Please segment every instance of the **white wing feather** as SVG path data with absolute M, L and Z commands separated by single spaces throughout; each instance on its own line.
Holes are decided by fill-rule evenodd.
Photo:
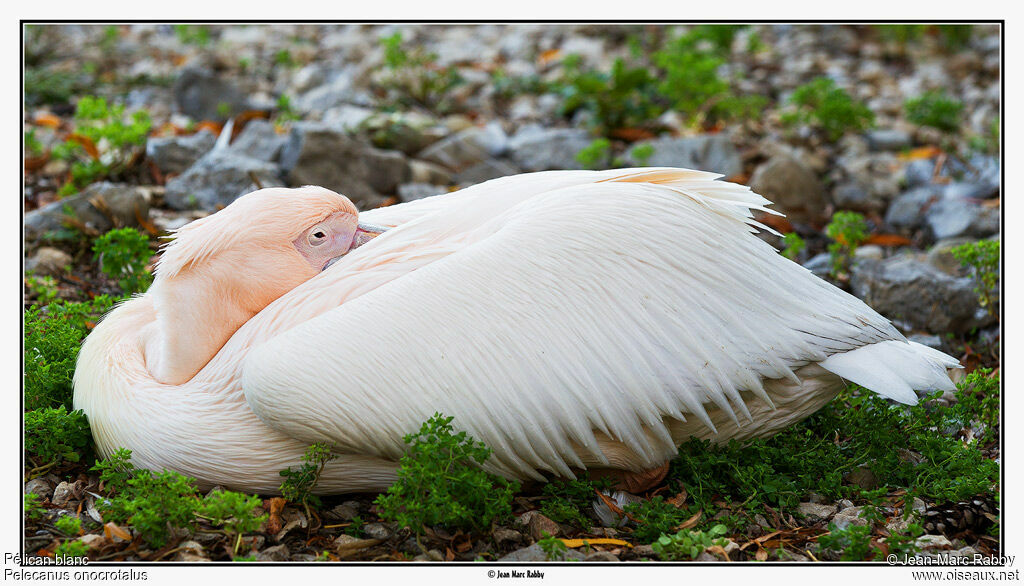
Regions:
M 329 270 L 278 301 L 301 313 L 304 299 L 335 294 L 338 306 L 264 342 L 246 358 L 242 383 L 248 404 L 266 424 L 304 442 L 329 441 L 341 452 L 396 459 L 405 451 L 401 438 L 437 411 L 456 417 L 454 423 L 494 449 L 491 468 L 507 474 L 539 478 L 538 470 L 567 475 L 581 463 L 571 444 L 582 446 L 601 461 L 595 430 L 622 442 L 654 467 L 676 452 L 663 419 L 697 417 L 712 427 L 707 408 L 714 405 L 735 419 L 748 416 L 740 391 L 750 391 L 768 401 L 762 379 L 795 378 L 793 370 L 806 363 L 832 360 L 829 370 L 858 382 L 865 364 L 857 354 L 882 343 L 911 347 L 887 321 L 858 300 L 821 280 L 753 236 L 751 211 L 770 203 L 742 186 L 712 181 L 714 174 L 668 169 L 633 169 L 607 172 L 558 172 L 499 179 L 467 190 L 365 214 L 367 222 L 398 226 L 344 258 Z M 891 396 L 906 399 L 903 386 L 932 381 L 925 372 L 940 359 L 915 350 L 901 357 L 924 360 L 929 366 L 890 372 L 881 383 Z

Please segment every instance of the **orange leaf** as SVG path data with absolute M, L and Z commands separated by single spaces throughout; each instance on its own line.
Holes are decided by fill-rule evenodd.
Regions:
M 894 234 L 873 234 L 864 242 L 867 244 L 871 244 L 888 247 L 905 246 L 910 245 L 911 241 L 906 237 Z
M 722 546 L 718 545 L 713 545 L 706 548 L 707 551 L 717 555 L 722 558 L 726 561 L 731 561 L 727 553 Z
M 621 139 L 630 142 L 634 142 L 640 140 L 652 138 L 655 136 L 651 131 L 640 128 L 617 128 L 610 132 L 611 137 Z
M 89 156 L 95 160 L 99 159 L 100 155 L 96 146 L 92 139 L 86 136 L 75 133 L 68 136 L 68 140 L 75 142 L 82 146 Z
M 112 522 L 109 522 L 104 525 L 104 534 L 107 540 L 111 541 L 116 537 L 127 541 L 131 541 L 131 535 L 125 530 L 119 527 Z
M 633 547 L 633 545 L 623 540 L 608 538 L 591 538 L 586 539 L 560 539 L 567 548 L 574 548 L 583 547 L 588 544 L 593 545 L 612 545 Z
M 675 528 L 678 531 L 691 528 L 698 524 L 702 517 L 702 511 L 698 511 L 698 512 Z
M 269 513 L 269 519 L 267 523 L 267 532 L 271 534 L 277 534 L 283 526 L 280 514 L 284 507 L 286 502 L 285 498 L 275 497 L 266 501 Z
M 202 121 L 197 124 L 193 127 L 193 131 L 197 133 L 202 130 L 207 130 L 217 136 L 221 133 L 222 129 L 222 125 L 212 121 Z
M 34 118 L 34 122 L 36 125 L 54 128 L 58 128 L 61 123 L 60 119 L 54 114 L 47 112 L 38 112 Z
M 768 552 L 764 549 L 759 549 L 754 556 L 757 561 L 766 561 L 768 557 Z
M 676 496 L 675 496 L 668 499 L 666 502 L 679 509 L 687 500 L 688 494 L 684 487 Z
M 899 155 L 900 159 L 909 161 L 914 160 L 930 159 L 942 153 L 941 149 L 933 146 L 926 146 L 924 147 L 916 148 Z
M 550 49 L 542 52 L 538 57 L 538 63 L 543 66 L 546 65 L 559 58 L 561 54 L 560 50 L 556 49 Z

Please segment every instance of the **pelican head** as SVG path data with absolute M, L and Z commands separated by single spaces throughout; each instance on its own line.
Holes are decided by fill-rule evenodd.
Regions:
M 270 188 L 246 194 L 216 213 L 188 224 L 175 232 L 157 265 L 154 283 L 149 292 L 152 296 L 160 335 L 152 337 L 147 345 L 147 365 L 156 379 L 167 384 L 179 384 L 188 380 L 209 360 L 238 327 L 273 301 L 319 273 L 337 259 L 377 234 L 379 229 L 360 228 L 357 209 L 348 198 L 321 187 L 308 186 L 294 189 Z

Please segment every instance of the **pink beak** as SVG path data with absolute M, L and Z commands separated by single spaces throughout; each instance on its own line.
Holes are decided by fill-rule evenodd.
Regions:
M 345 254 L 359 247 L 388 230 L 388 228 L 364 223 L 359 223 L 352 239 L 351 245 Z M 343 254 L 328 261 L 321 270 L 325 270 L 345 255 Z

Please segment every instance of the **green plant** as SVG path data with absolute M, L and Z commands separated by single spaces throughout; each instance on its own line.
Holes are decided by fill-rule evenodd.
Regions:
M 296 121 L 300 119 L 299 115 L 294 109 L 291 102 L 291 98 L 287 94 L 282 94 L 278 97 L 277 104 L 278 112 L 275 118 L 275 125 L 281 125 Z
M 298 64 L 288 49 L 281 49 L 274 54 L 274 62 L 279 65 L 290 68 L 296 67 Z
M 795 89 L 789 99 L 791 109 L 782 115 L 782 121 L 787 125 L 806 124 L 823 132 L 828 140 L 835 142 L 848 132 L 859 132 L 874 126 L 874 113 L 865 105 L 856 101 L 844 90 L 836 86 L 834 80 L 824 77 L 820 77 Z
M 638 166 L 647 166 L 649 159 L 655 154 L 655 148 L 650 144 L 641 144 L 633 147 L 630 151 L 630 157 L 635 161 Z
M 26 106 L 36 106 L 44 104 L 65 104 L 69 102 L 72 96 L 79 92 L 88 90 L 87 84 L 78 74 L 57 70 L 35 67 L 27 67 L 24 71 L 24 98 Z
M 202 499 L 197 495 L 193 479 L 173 471 L 165 470 L 159 473 L 133 467 L 130 450 L 121 448 L 91 468 L 100 473 L 100 479 L 108 491 L 112 491 L 116 494 L 101 505 L 104 518 L 122 524 L 131 524 L 151 546 L 161 547 L 166 543 L 171 527 L 190 528 L 198 516 L 216 526 L 223 526 L 224 533 L 235 539 L 233 552 L 237 552 L 242 534 L 256 531 L 267 517 L 259 512 L 263 504 L 258 497 L 229 491 L 217 491 Z
M 558 479 L 544 486 L 543 494 L 551 498 L 542 503 L 540 511 L 543 515 L 557 522 L 573 524 L 587 529 L 589 521 L 583 510 L 590 506 L 595 494 L 594 486 L 590 481 L 582 480 L 573 480 L 569 481 Z
M 104 519 L 121 524 L 131 524 L 147 542 L 156 547 L 163 547 L 169 535 L 169 527 L 186 528 L 192 523 L 197 500 L 195 488 L 191 479 L 176 472 L 166 470 L 157 474 L 145 469 L 134 471 L 134 476 L 127 480 L 127 487 L 119 494 L 101 507 Z
M 700 127 L 710 122 L 723 121 L 752 116 L 762 109 L 767 100 L 759 96 L 737 96 L 733 93 L 731 80 L 721 77 L 719 73 L 724 64 L 735 33 L 738 29 L 717 25 L 703 25 L 696 27 L 668 44 L 653 55 L 654 62 L 664 71 L 659 77 L 658 92 L 669 103 L 671 108 L 683 114 L 691 127 Z
M 55 279 L 50 276 L 36 276 L 27 272 L 24 281 L 26 286 L 32 293 L 40 304 L 47 305 L 57 297 L 58 291 Z
M 180 42 L 184 44 L 191 44 L 204 47 L 210 42 L 210 31 L 209 27 L 202 25 L 180 24 L 175 24 L 174 30 Z
M 309 505 L 320 506 L 320 499 L 312 493 L 327 463 L 337 457 L 331 451 L 330 446 L 325 443 L 314 443 L 308 447 L 302 458 L 302 463 L 298 469 L 294 470 L 290 468 L 279 473 L 285 480 L 280 487 L 281 495 L 290 502 L 304 505 L 308 518 L 310 511 Z
M 27 520 L 37 521 L 41 519 L 45 510 L 41 505 L 39 501 L 40 499 L 39 495 L 35 493 L 26 493 L 23 500 L 24 506 L 24 514 Z
M 950 252 L 963 266 L 969 268 L 976 285 L 974 290 L 978 297 L 980 305 L 994 313 L 996 310 L 994 302 L 997 294 L 1000 277 L 1000 240 L 982 240 L 981 241 L 965 243 L 952 248 Z
M 547 561 L 557 561 L 564 560 L 568 549 L 563 541 L 544 532 L 542 538 L 537 543 L 538 545 L 545 554 Z
M 56 408 L 46 408 L 25 412 L 24 417 L 24 445 L 27 456 L 34 461 L 36 467 L 29 476 L 37 475 L 64 462 L 79 462 L 84 454 L 88 453 L 91 440 L 91 432 L 85 414 L 79 410 L 67 412 L 63 404 Z
M 344 532 L 348 535 L 355 537 L 361 537 L 363 528 L 366 522 L 358 515 L 351 519 L 349 526 L 345 528 Z
M 81 558 L 85 557 L 89 549 L 85 543 L 77 539 L 75 540 L 69 540 L 62 543 L 54 550 L 54 555 L 63 559 L 74 558 Z
M 82 530 L 82 526 L 80 518 L 68 515 L 60 517 L 54 524 L 55 528 L 63 534 L 69 537 L 73 537 L 79 535 Z
M 682 522 L 692 515 L 692 511 L 675 506 L 667 502 L 660 496 L 656 496 L 648 500 L 625 506 L 625 512 L 637 521 L 637 527 L 634 532 L 634 537 L 644 543 L 649 543 L 657 539 L 659 535 L 670 532 Z
M 683 530 L 673 535 L 662 534 L 651 545 L 655 553 L 663 560 L 679 560 L 694 559 L 708 548 L 714 546 L 724 547 L 727 543 L 726 539 L 719 537 L 726 534 L 728 530 L 725 525 L 718 524 L 713 526 L 707 531 L 697 531 Z
M 145 291 L 152 282 L 152 275 L 145 269 L 152 254 L 148 238 L 130 226 L 108 231 L 96 239 L 93 245 L 94 259 L 99 261 L 101 271 L 112 278 L 118 279 L 118 284 L 126 294 L 130 294 Z
M 578 59 L 568 59 L 563 62 L 563 113 L 569 115 L 578 110 L 584 110 L 592 114 L 592 124 L 598 132 L 607 135 L 619 129 L 645 127 L 664 111 L 664 106 L 658 104 L 655 98 L 656 81 L 645 67 L 627 67 L 623 59 L 617 59 L 608 73 L 592 70 L 580 71 Z
M 69 302 L 57 301 L 43 307 L 33 305 L 24 313 L 24 404 L 26 411 L 63 405 L 71 409 L 72 389 L 71 385 L 74 368 L 81 342 L 97 319 L 111 307 L 115 300 L 106 296 L 99 296 L 88 302 Z
M 24 133 L 24 144 L 25 150 L 28 156 L 38 157 L 43 154 L 43 146 L 35 134 L 35 129 L 31 129 Z
M 100 472 L 100 479 L 107 491 L 113 491 L 119 493 L 126 491 L 129 487 L 128 481 L 134 477 L 134 465 L 130 462 L 131 456 L 131 451 L 125 448 L 119 448 L 106 458 L 98 461 L 90 470 Z
M 992 369 L 981 368 L 966 376 L 964 380 L 959 384 L 956 392 L 957 404 L 951 408 L 947 420 L 953 420 L 964 425 L 968 425 L 975 421 L 984 425 L 984 431 L 978 437 L 979 441 L 986 442 L 995 439 L 1001 410 L 1000 405 L 1000 380 L 998 376 L 991 377 Z
M 58 193 L 68 195 L 99 179 L 124 171 L 144 144 L 152 124 L 149 114 L 143 110 L 136 111 L 126 119 L 124 105 L 108 105 L 104 98 L 83 95 L 76 107 L 74 133 L 64 142 L 53 148 L 53 157 L 71 162 L 71 180 L 64 184 Z
M 834 277 L 849 269 L 849 264 L 857 248 L 866 241 L 869 235 L 868 227 L 863 215 L 857 212 L 845 211 L 838 211 L 833 216 L 830 222 L 826 227 L 825 234 L 834 241 L 828 247 L 828 251 L 831 257 L 831 273 Z
M 599 169 L 607 166 L 609 161 L 611 145 L 610 141 L 606 138 L 598 138 L 593 140 L 590 144 L 579 151 L 575 156 L 576 160 L 589 169 Z
M 418 533 L 424 525 L 441 525 L 452 528 L 485 529 L 494 522 L 510 517 L 512 496 L 518 488 L 518 483 L 490 474 L 480 468 L 491 454 L 491 449 L 469 437 L 465 431 L 455 433 L 451 424 L 453 418 L 437 413 L 424 423 L 418 432 L 405 436 L 404 441 L 409 447 L 408 452 L 401 458 L 397 482 L 375 500 L 381 517 L 396 521 Z
M 868 525 L 856 525 L 852 524 L 842 529 L 836 528 L 835 524 L 829 523 L 829 534 L 822 535 L 818 539 L 818 543 L 823 549 L 841 553 L 841 561 L 859 561 L 871 559 L 877 552 L 871 545 L 872 526 Z
M 795 232 L 789 232 L 783 236 L 782 241 L 784 248 L 782 251 L 783 256 L 795 262 L 805 249 L 806 245 L 803 239 Z
M 947 132 L 954 132 L 959 128 L 961 115 L 964 103 L 946 96 L 943 92 L 931 91 L 917 97 L 909 99 L 904 104 L 905 115 L 908 121 L 921 126 L 929 126 Z
M 394 35 L 379 39 L 384 50 L 385 63 L 384 69 L 378 73 L 377 83 L 385 94 L 384 103 L 396 107 L 408 107 L 412 106 L 429 107 L 435 112 L 444 113 L 451 111 L 454 106 L 447 94 L 463 81 L 456 68 L 450 67 L 440 68 L 435 63 L 437 56 L 418 47 L 407 49 L 404 44 L 402 34 L 397 31 Z
M 262 510 L 262 502 L 258 497 L 230 491 L 216 491 L 209 495 L 201 501 L 195 512 L 196 516 L 207 520 L 216 525 L 223 526 L 224 530 L 230 537 L 234 537 L 233 553 L 237 553 L 243 533 L 255 532 L 269 516 L 257 512 Z

